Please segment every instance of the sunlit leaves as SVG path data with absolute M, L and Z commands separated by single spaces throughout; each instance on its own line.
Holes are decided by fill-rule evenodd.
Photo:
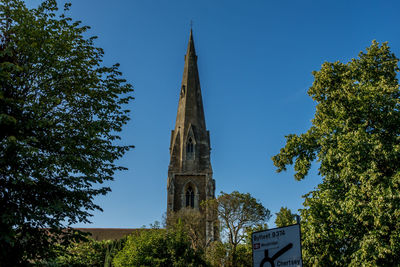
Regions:
M 296 179 L 301 179 L 306 176 L 314 159 L 320 163 L 319 172 L 324 182 L 306 196 L 302 213 L 303 258 L 309 265 L 324 266 L 359 266 L 361 262 L 367 266 L 393 266 L 400 261 L 400 252 L 398 243 L 399 237 L 400 221 L 398 216 L 400 211 L 400 193 L 399 189 L 400 159 L 400 112 L 399 108 L 400 100 L 399 84 L 396 76 L 399 70 L 397 59 L 386 43 L 380 44 L 374 41 L 366 52 L 361 52 L 358 57 L 345 64 L 340 62 L 331 63 L 325 62 L 319 71 L 313 72 L 315 80 L 307 93 L 316 101 L 316 112 L 310 129 L 306 134 L 288 136 L 286 145 L 273 160 L 279 171 L 285 170 L 287 165 L 295 163 Z
M 296 223 L 296 215 L 291 212 L 291 210 L 286 207 L 281 207 L 280 211 L 277 214 L 276 212 L 276 216 L 275 223 L 277 227 L 282 227 L 294 224 Z
M 131 146 L 119 145 L 117 141 L 123 125 L 129 120 L 128 113 L 124 106 L 131 100 L 132 86 L 122 79 L 117 64 L 110 67 L 102 65 L 103 50 L 94 46 L 94 38 L 85 37 L 89 28 L 74 21 L 65 14 L 59 11 L 55 0 L 42 1 L 38 8 L 29 10 L 21 0 L 5 0 L 0 3 L 0 129 L 0 204 L 1 212 L 0 261 L 11 260 L 18 262 L 30 260 L 46 256 L 52 241 L 77 237 L 59 229 L 78 222 L 87 222 L 91 211 L 101 208 L 92 201 L 96 195 L 106 194 L 110 189 L 98 185 L 108 180 L 112 180 L 115 172 L 125 169 L 115 163 Z
M 270 211 L 263 206 L 260 202 L 248 193 L 241 193 L 236 190 L 229 194 L 223 192 L 215 199 L 208 200 L 203 204 L 209 209 L 218 211 L 218 216 L 221 226 L 222 237 L 228 240 L 230 260 L 232 266 L 236 266 L 238 258 L 237 259 L 236 249 L 240 243 L 245 241 L 246 237 L 246 229 L 265 223 L 271 218 Z

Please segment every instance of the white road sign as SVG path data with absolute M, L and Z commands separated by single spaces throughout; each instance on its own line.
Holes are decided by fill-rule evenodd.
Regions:
M 290 226 L 278 228 L 257 232 L 252 233 L 253 259 L 253 267 L 279 267 L 283 266 L 287 267 L 296 266 L 302 266 L 300 234 L 300 224 L 296 224 Z

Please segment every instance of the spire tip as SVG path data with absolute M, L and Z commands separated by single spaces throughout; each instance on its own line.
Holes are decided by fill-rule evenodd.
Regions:
M 196 55 L 195 54 L 194 42 L 193 33 L 193 22 L 194 21 L 190 20 L 190 33 L 188 45 L 187 51 L 187 55 L 192 54 Z

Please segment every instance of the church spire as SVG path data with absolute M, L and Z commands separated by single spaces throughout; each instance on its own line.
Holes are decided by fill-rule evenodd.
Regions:
M 210 160 L 210 151 L 209 134 L 206 128 L 203 105 L 199 77 L 197 64 L 197 60 L 192 29 L 191 30 L 188 45 L 185 57 L 185 61 L 178 108 L 175 127 L 171 137 L 171 161 L 170 168 L 177 169 L 181 171 L 202 171 L 206 169 L 211 169 Z
M 191 27 L 190 31 L 190 35 L 188 44 L 187 53 L 187 54 L 192 53 L 195 55 L 195 50 L 193 36 L 193 32 Z
M 209 133 L 206 128 L 199 77 L 197 63 L 193 34 L 191 29 L 186 53 L 177 114 L 175 128 L 171 134 L 170 157 L 170 164 L 168 170 L 167 190 L 168 194 L 167 199 L 167 215 L 188 208 L 192 208 L 199 211 L 205 219 L 202 223 L 202 233 L 204 237 L 204 244 L 207 244 L 218 239 L 218 230 L 215 226 L 217 221 L 212 212 L 207 212 L 207 209 L 201 206 L 201 202 L 206 200 L 215 198 L 215 181 L 213 177 L 210 159 L 210 142 Z

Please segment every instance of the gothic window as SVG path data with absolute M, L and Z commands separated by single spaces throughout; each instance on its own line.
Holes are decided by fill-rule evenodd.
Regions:
M 189 159 L 193 159 L 194 149 L 194 145 L 193 141 L 191 137 L 189 137 L 187 144 L 186 152 L 188 160 Z
M 189 207 L 194 208 L 194 192 L 191 186 L 189 186 L 186 191 L 186 207 Z

